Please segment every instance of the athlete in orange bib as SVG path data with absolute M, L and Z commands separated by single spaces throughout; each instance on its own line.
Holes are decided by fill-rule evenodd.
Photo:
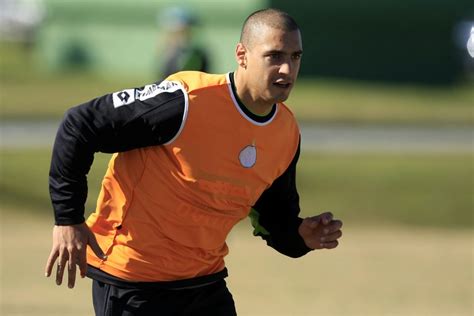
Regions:
M 93 279 L 94 307 L 97 315 L 235 315 L 234 303 L 224 281 L 228 273 L 223 262 L 228 250 L 225 240 L 234 225 L 247 216 L 251 217 L 255 235 L 261 236 L 271 247 L 288 256 L 299 257 L 314 249 L 337 247 L 342 223 L 327 212 L 304 220 L 299 217 L 299 199 L 295 183 L 295 176 L 300 144 L 299 128 L 293 115 L 283 102 L 287 99 L 297 77 L 302 50 L 299 28 L 291 17 L 279 10 L 268 9 L 255 12 L 246 19 L 236 53 L 238 68 L 235 72 L 219 75 L 185 71 L 170 76 L 162 81 L 134 89 L 127 89 L 100 97 L 69 110 L 59 128 L 53 152 L 50 175 L 50 191 L 55 213 L 53 248 L 47 263 L 46 274 L 50 276 L 54 262 L 58 261 L 56 280 L 60 285 L 64 270 L 68 269 L 68 286 L 74 287 L 76 264 L 80 269 L 80 273 Z M 93 154 L 98 151 L 114 153 L 103 181 L 96 210 L 85 222 L 84 205 L 87 194 L 86 176 L 93 161 Z

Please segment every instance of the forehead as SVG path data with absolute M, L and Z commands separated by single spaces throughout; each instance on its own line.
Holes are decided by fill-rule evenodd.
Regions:
M 290 53 L 300 51 L 302 51 L 302 42 L 301 35 L 299 30 L 289 31 L 284 30 L 263 25 L 259 29 L 253 37 L 252 42 L 252 47 L 258 51 L 274 51 L 272 50 L 282 51 Z

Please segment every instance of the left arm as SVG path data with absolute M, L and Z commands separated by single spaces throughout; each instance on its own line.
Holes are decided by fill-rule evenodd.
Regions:
M 334 248 L 338 245 L 337 239 L 343 235 L 340 229 L 342 226 L 342 222 L 338 220 L 333 220 L 332 213 L 325 213 L 312 217 L 303 220 L 299 215 L 300 211 L 299 202 L 299 197 L 296 186 L 296 166 L 299 158 L 300 150 L 300 144 L 299 144 L 293 160 L 285 172 L 273 182 L 271 186 L 266 190 L 262 194 L 252 209 L 250 214 L 255 236 L 259 236 L 265 240 L 267 244 L 284 255 L 295 258 L 301 257 L 312 250 L 325 248 L 329 249 Z
M 265 240 L 267 244 L 279 252 L 293 258 L 301 257 L 311 250 L 306 244 L 298 232 L 298 229 L 303 220 L 298 216 L 300 212 L 299 203 L 299 196 L 296 187 L 295 179 L 296 173 L 296 165 L 299 157 L 300 147 L 298 144 L 298 148 L 291 163 L 285 172 L 273 182 L 271 186 L 266 190 L 262 194 L 252 209 L 250 214 L 255 236 L 259 236 Z

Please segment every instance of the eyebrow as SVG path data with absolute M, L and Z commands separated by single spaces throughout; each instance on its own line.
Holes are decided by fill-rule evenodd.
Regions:
M 284 51 L 280 50 L 270 50 L 263 53 L 266 55 L 267 55 L 279 53 L 285 53 Z M 291 55 L 298 54 L 303 54 L 303 51 L 301 50 L 297 50 L 299 51 L 292 52 Z

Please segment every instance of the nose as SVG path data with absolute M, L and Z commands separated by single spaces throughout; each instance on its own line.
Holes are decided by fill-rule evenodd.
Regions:
M 291 63 L 290 61 L 286 61 L 281 64 L 279 69 L 279 73 L 287 75 L 291 74 Z

